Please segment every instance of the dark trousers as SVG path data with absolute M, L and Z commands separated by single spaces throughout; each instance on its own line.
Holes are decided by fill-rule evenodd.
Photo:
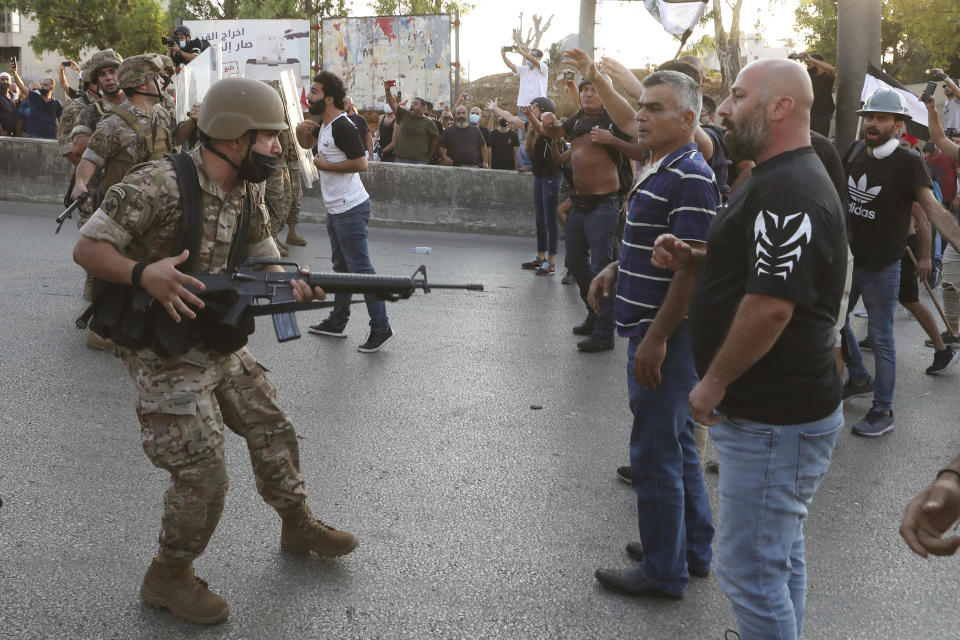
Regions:
M 615 252 L 615 237 L 619 216 L 616 198 L 609 198 L 598 202 L 593 209 L 586 212 L 580 211 L 576 205 L 569 211 L 566 228 L 566 260 L 568 268 L 578 284 L 580 295 L 587 308 L 588 314 L 595 322 L 594 334 L 612 338 L 614 330 L 614 302 L 612 296 L 601 301 L 599 314 L 595 314 L 586 303 L 587 295 L 591 281 L 600 271 L 614 260 Z

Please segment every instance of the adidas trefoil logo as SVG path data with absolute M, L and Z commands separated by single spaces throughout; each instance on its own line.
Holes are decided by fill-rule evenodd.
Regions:
M 848 179 L 848 192 L 849 196 L 848 209 L 850 214 L 869 220 L 876 219 L 877 212 L 864 206 L 874 200 L 879 194 L 881 190 L 882 186 L 868 187 L 866 174 L 863 174 L 856 183 L 851 175 Z
M 762 209 L 755 218 L 754 231 L 756 260 L 755 265 L 758 274 L 779 277 L 786 280 L 801 258 L 803 249 L 810 242 L 812 235 L 812 226 L 809 216 L 803 212 L 780 216 Z
M 857 203 L 864 204 L 868 203 L 877 197 L 881 190 L 882 186 L 870 187 L 867 186 L 867 177 L 865 173 L 855 183 L 852 176 L 848 178 L 849 197 Z

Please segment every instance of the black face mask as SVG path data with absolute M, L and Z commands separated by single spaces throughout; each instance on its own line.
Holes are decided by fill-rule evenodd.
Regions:
M 235 169 L 243 180 L 253 183 L 263 182 L 273 174 L 278 164 L 278 158 L 274 156 L 263 154 L 253 151 L 257 136 L 257 132 L 251 132 L 248 149 L 246 154 L 239 166 L 208 143 L 204 145 L 206 149 L 226 162 Z

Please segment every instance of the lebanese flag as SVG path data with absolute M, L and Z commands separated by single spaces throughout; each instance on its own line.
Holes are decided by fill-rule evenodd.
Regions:
M 928 114 L 927 107 L 913 94 L 894 78 L 872 64 L 868 64 L 867 70 L 861 95 L 861 102 L 865 102 L 876 90 L 890 88 L 895 89 L 903 98 L 911 119 L 906 121 L 906 130 L 909 135 L 924 141 L 931 139 L 928 128 Z

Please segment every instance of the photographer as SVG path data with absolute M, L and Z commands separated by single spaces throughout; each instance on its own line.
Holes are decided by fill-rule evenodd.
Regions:
M 927 75 L 943 81 L 943 89 L 947 99 L 943 109 L 942 127 L 948 131 L 960 129 L 960 88 L 942 69 L 936 68 L 927 71 Z
M 501 56 L 504 63 L 519 79 L 519 87 L 517 99 L 517 105 L 518 109 L 527 107 L 534 98 L 547 96 L 548 68 L 546 64 L 542 62 L 543 52 L 538 49 L 531 49 L 529 53 L 525 51 L 518 45 L 501 47 Z M 520 153 L 520 170 L 526 171 L 530 170 L 531 162 L 526 153 L 524 145 L 526 130 L 520 129 L 519 136 L 521 144 Z M 506 53 L 519 53 L 523 59 L 523 63 L 519 66 L 510 61 L 507 57 Z M 519 118 L 526 123 L 527 117 L 521 110 Z
M 804 52 L 789 56 L 805 63 L 813 87 L 814 101 L 811 110 L 811 129 L 824 136 L 829 137 L 830 127 L 835 109 L 835 105 L 832 93 L 836 75 L 836 68 L 824 61 L 822 54 Z
M 188 27 L 183 25 L 179 25 L 174 29 L 173 38 L 163 38 L 162 41 L 168 48 L 168 55 L 177 67 L 179 73 L 179 67 L 190 62 L 210 46 L 209 40 L 191 39 L 191 33 Z
M 59 68 L 58 75 L 59 86 L 61 87 L 68 99 L 73 100 L 83 95 L 83 91 L 82 87 L 78 90 L 71 87 L 66 78 L 65 70 L 69 68 L 73 69 L 78 75 L 81 73 L 81 67 L 74 61 L 66 60 L 61 63 Z

